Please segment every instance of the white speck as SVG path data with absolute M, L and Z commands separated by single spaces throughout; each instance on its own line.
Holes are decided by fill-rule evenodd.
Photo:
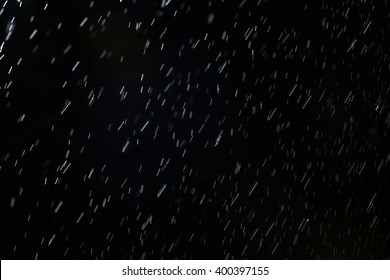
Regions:
M 227 231 L 226 230 L 230 223 L 230 219 L 226 224 L 223 230 L 223 231 Z
M 19 123 L 23 122 L 25 118 L 26 115 L 24 114 L 22 114 L 17 121 Z
M 213 13 L 210 13 L 208 19 L 208 24 L 212 24 L 215 16 Z
M 254 190 L 257 186 L 258 185 L 258 181 L 255 181 L 252 186 L 249 192 L 248 193 L 249 197 L 251 195 Z
M 78 66 L 80 62 L 81 61 L 77 61 L 75 65 L 73 66 L 72 71 L 72 72 L 75 71 Z
M 118 131 L 122 128 L 125 123 L 125 121 L 122 121 L 122 122 L 118 128 L 117 131 Z
M 81 220 L 84 214 L 84 212 L 82 212 L 78 218 L 76 222 L 77 223 L 79 223 Z
M 80 22 L 80 27 L 84 27 L 82 26 L 87 22 L 88 18 L 89 17 L 85 17 L 81 23 Z
M 348 99 L 349 100 L 352 93 L 352 92 L 351 90 L 346 98 L 345 97 L 344 103 L 347 103 Z
M 223 65 L 219 67 L 218 72 L 221 74 L 222 73 L 224 69 L 227 64 L 226 60 Z
M 171 67 L 166 74 L 166 77 L 168 77 L 171 73 L 173 69 L 173 67 Z
M 310 100 L 311 99 L 311 95 L 310 95 L 304 104 L 302 108 L 303 109 L 304 109 Z
M 63 53 L 64 55 L 68 53 L 70 50 L 72 46 L 73 45 L 69 45 L 64 49 Z
M 88 179 L 90 179 L 94 171 L 94 168 L 92 168 L 88 176 Z
M 167 186 L 165 183 L 160 189 L 158 193 L 157 194 L 158 199 L 159 198 Z
M 217 146 L 219 143 L 222 137 L 223 131 L 223 129 L 219 134 L 215 141 L 215 145 L 213 146 Z
M 347 51 L 348 52 L 351 50 L 357 41 L 358 40 L 354 39 Z
M 11 198 L 10 207 L 13 208 L 15 204 L 15 198 L 13 197 Z
M 237 193 L 235 197 L 233 199 L 231 203 L 231 207 L 233 205 L 239 196 L 239 193 Z
M 363 32 L 363 34 L 365 34 L 371 24 L 371 21 L 370 21 Z
M 270 111 L 267 117 L 267 119 L 268 121 L 272 119 L 273 116 L 276 111 L 276 107 L 271 113 Z
M 162 0 L 161 6 L 162 8 L 168 6 L 170 4 L 171 0 Z
M 145 185 L 141 185 L 139 191 L 140 194 L 143 194 L 144 186 Z
M 149 120 L 148 122 L 147 120 L 143 126 L 140 131 L 142 132 L 147 126 L 149 124 Z
M 245 5 L 246 1 L 247 0 L 242 0 L 240 4 L 239 3 L 239 8 L 241 8 Z
M 289 96 L 291 96 L 294 92 L 297 87 L 297 85 L 296 83 L 290 91 Z
M 272 223 L 267 232 L 265 235 L 266 236 L 267 236 L 273 227 L 274 225 L 274 223 Z
M 65 174 L 69 167 L 70 167 L 71 163 L 69 161 L 69 163 L 65 169 L 64 168 L 63 174 Z M 69 150 L 68 151 L 69 153 Z M 66 157 L 67 159 L 67 156 Z
M 242 165 L 238 162 L 237 161 L 236 166 L 234 172 L 235 176 L 236 175 L 240 172 L 241 166 Z
M 142 230 L 144 230 L 149 223 L 151 223 L 152 219 L 152 215 L 151 214 L 142 226 Z
M 251 234 L 250 240 L 251 242 L 257 233 L 258 231 L 258 228 L 256 228 L 252 235 Z
M 37 29 L 35 29 L 31 34 L 29 38 L 30 40 L 33 39 L 37 32 Z
M 362 172 L 366 164 L 366 162 L 364 162 L 358 174 L 361 175 Z
M 62 206 L 63 205 L 63 201 L 60 201 L 56 208 L 55 207 L 54 213 L 58 213 L 58 212 Z
M 12 20 L 12 21 L 9 22 L 6 29 L 7 30 L 7 34 L 5 40 L 6 41 L 8 41 L 12 34 L 15 28 L 15 24 L 14 22 L 15 16 Z
M 128 139 L 125 144 L 122 148 L 122 152 L 123 154 L 126 150 L 130 142 Z
M 278 242 L 275 246 L 272 252 L 271 253 L 272 256 L 275 252 L 280 242 Z
M 203 195 L 200 201 L 199 205 L 202 205 L 203 202 L 206 197 L 206 195 Z
M 56 235 L 55 233 L 50 240 L 49 239 L 48 246 L 50 246 L 54 239 Z
M 62 110 L 61 111 L 61 115 L 64 113 L 71 103 L 71 101 L 70 100 L 66 100 L 65 103 L 65 104 Z

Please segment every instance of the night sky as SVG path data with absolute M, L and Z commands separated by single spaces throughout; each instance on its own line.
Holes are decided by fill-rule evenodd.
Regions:
M 390 135 L 390 4 L 386 1 L 199 0 L 65 1 L 35 1 L 7 0 L 0 7 L 0 126 L 1 259 L 390 259 L 390 254 Z

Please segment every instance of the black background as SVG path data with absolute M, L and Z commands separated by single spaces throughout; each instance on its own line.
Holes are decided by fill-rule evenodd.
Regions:
M 0 64 L 0 179 L 2 209 L 1 259 L 141 259 L 378 259 L 389 258 L 389 167 L 390 158 L 388 133 L 390 125 L 389 90 L 389 46 L 386 33 L 389 29 L 389 6 L 371 1 L 329 1 L 321 3 L 298 1 L 172 1 L 163 8 L 161 1 L 136 1 L 51 1 L 26 1 L 10 1 L 1 10 L 0 20 L 2 49 Z

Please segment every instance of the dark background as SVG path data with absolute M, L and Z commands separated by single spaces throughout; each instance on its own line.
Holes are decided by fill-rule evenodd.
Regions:
M 164 8 L 161 1 L 124 1 L 52 1 L 46 6 L 47 1 L 9 1 L 0 10 L 0 43 L 4 42 L 0 55 L 0 182 L 2 209 L 1 220 L 1 259 L 271 259 L 389 259 L 389 165 L 390 161 L 389 44 L 386 34 L 389 29 L 389 6 L 372 1 L 257 1 L 170 1 Z

